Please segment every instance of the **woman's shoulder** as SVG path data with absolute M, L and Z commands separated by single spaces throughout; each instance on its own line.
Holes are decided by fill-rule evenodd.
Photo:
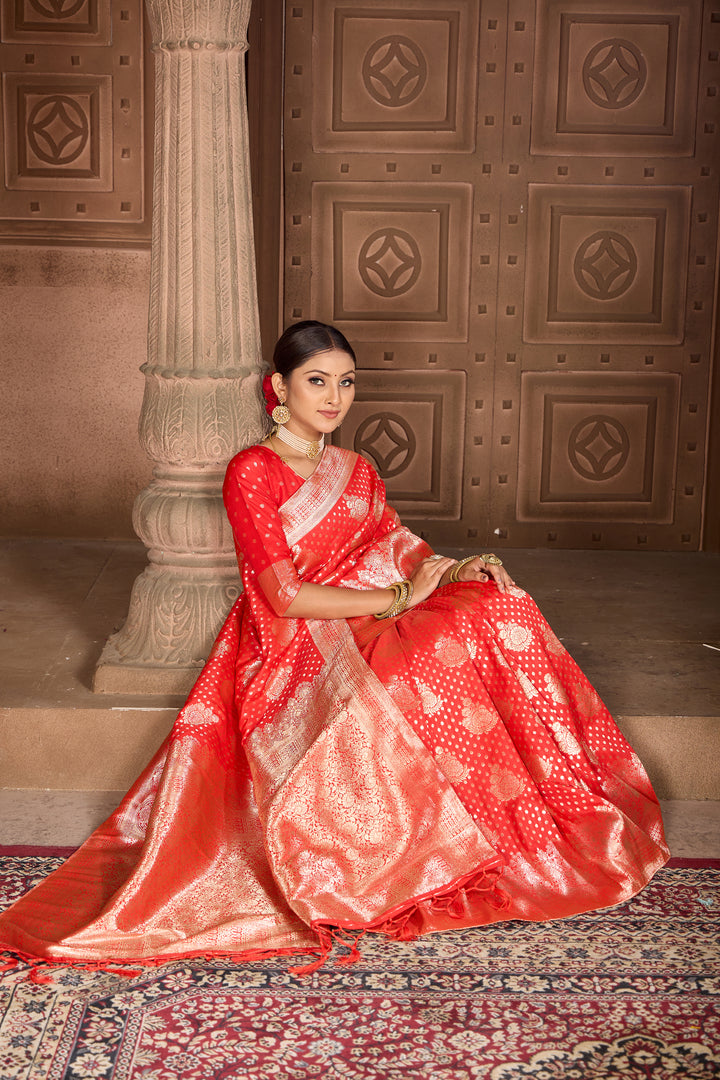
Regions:
M 226 478 L 231 476 L 240 478 L 259 473 L 265 473 L 273 455 L 272 451 L 261 443 L 250 446 L 238 452 L 229 462 L 226 471 Z

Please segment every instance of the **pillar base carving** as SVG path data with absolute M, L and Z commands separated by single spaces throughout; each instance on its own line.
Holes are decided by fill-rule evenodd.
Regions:
M 202 665 L 171 666 L 133 665 L 107 659 L 108 645 L 106 645 L 95 672 L 93 682 L 93 692 L 100 694 L 120 694 L 127 695 L 160 696 L 164 697 L 176 695 L 183 699 L 187 697 L 202 669 Z
M 222 569 L 215 565 L 209 568 L 150 564 L 134 582 L 127 620 L 121 629 L 109 639 L 104 648 L 95 672 L 93 690 L 98 693 L 151 694 L 186 693 L 190 690 L 206 659 L 221 625 L 240 591 L 239 575 L 233 553 L 227 567 Z

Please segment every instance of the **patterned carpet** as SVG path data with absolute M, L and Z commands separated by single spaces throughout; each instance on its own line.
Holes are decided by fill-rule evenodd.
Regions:
M 290 975 L 285 958 L 239 966 L 223 961 L 175 962 L 132 978 L 67 968 L 49 969 L 50 983 L 34 983 L 21 965 L 0 980 L 0 1077 L 5 1080 L 264 1080 L 271 1078 L 359 1080 L 671 1080 L 705 1080 L 720 1076 L 719 872 L 718 868 L 665 868 L 639 897 L 613 910 L 548 924 L 515 923 L 430 936 L 405 945 L 368 935 L 362 942 L 363 960 L 352 966 L 328 965 L 307 978 Z M 0 858 L 0 906 L 5 906 L 62 860 L 29 854 Z

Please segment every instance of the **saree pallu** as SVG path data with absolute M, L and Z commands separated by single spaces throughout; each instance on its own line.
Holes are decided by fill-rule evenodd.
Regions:
M 56 962 L 158 962 L 179 956 L 220 955 L 248 959 L 280 953 L 315 953 L 321 963 L 334 938 L 350 944 L 370 929 L 403 939 L 438 930 L 510 919 L 547 920 L 619 903 L 636 893 L 668 858 L 657 800 L 641 764 L 597 695 L 522 588 L 501 594 L 493 582 L 448 584 L 396 619 L 291 619 L 285 613 L 303 581 L 357 589 L 383 587 L 410 574 L 431 549 L 399 523 L 372 468 L 354 454 L 328 446 L 313 476 L 305 482 L 267 448 L 255 447 L 239 454 L 228 467 L 224 495 L 238 550 L 245 592 L 234 605 L 171 734 L 116 811 L 65 864 L 0 917 L 0 943 L 16 952 Z

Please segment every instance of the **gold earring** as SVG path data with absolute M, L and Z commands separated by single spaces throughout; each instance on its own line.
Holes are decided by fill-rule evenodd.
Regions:
M 271 415 L 273 421 L 279 426 L 287 423 L 291 417 L 290 411 L 284 403 L 285 402 L 281 402 L 273 408 Z

